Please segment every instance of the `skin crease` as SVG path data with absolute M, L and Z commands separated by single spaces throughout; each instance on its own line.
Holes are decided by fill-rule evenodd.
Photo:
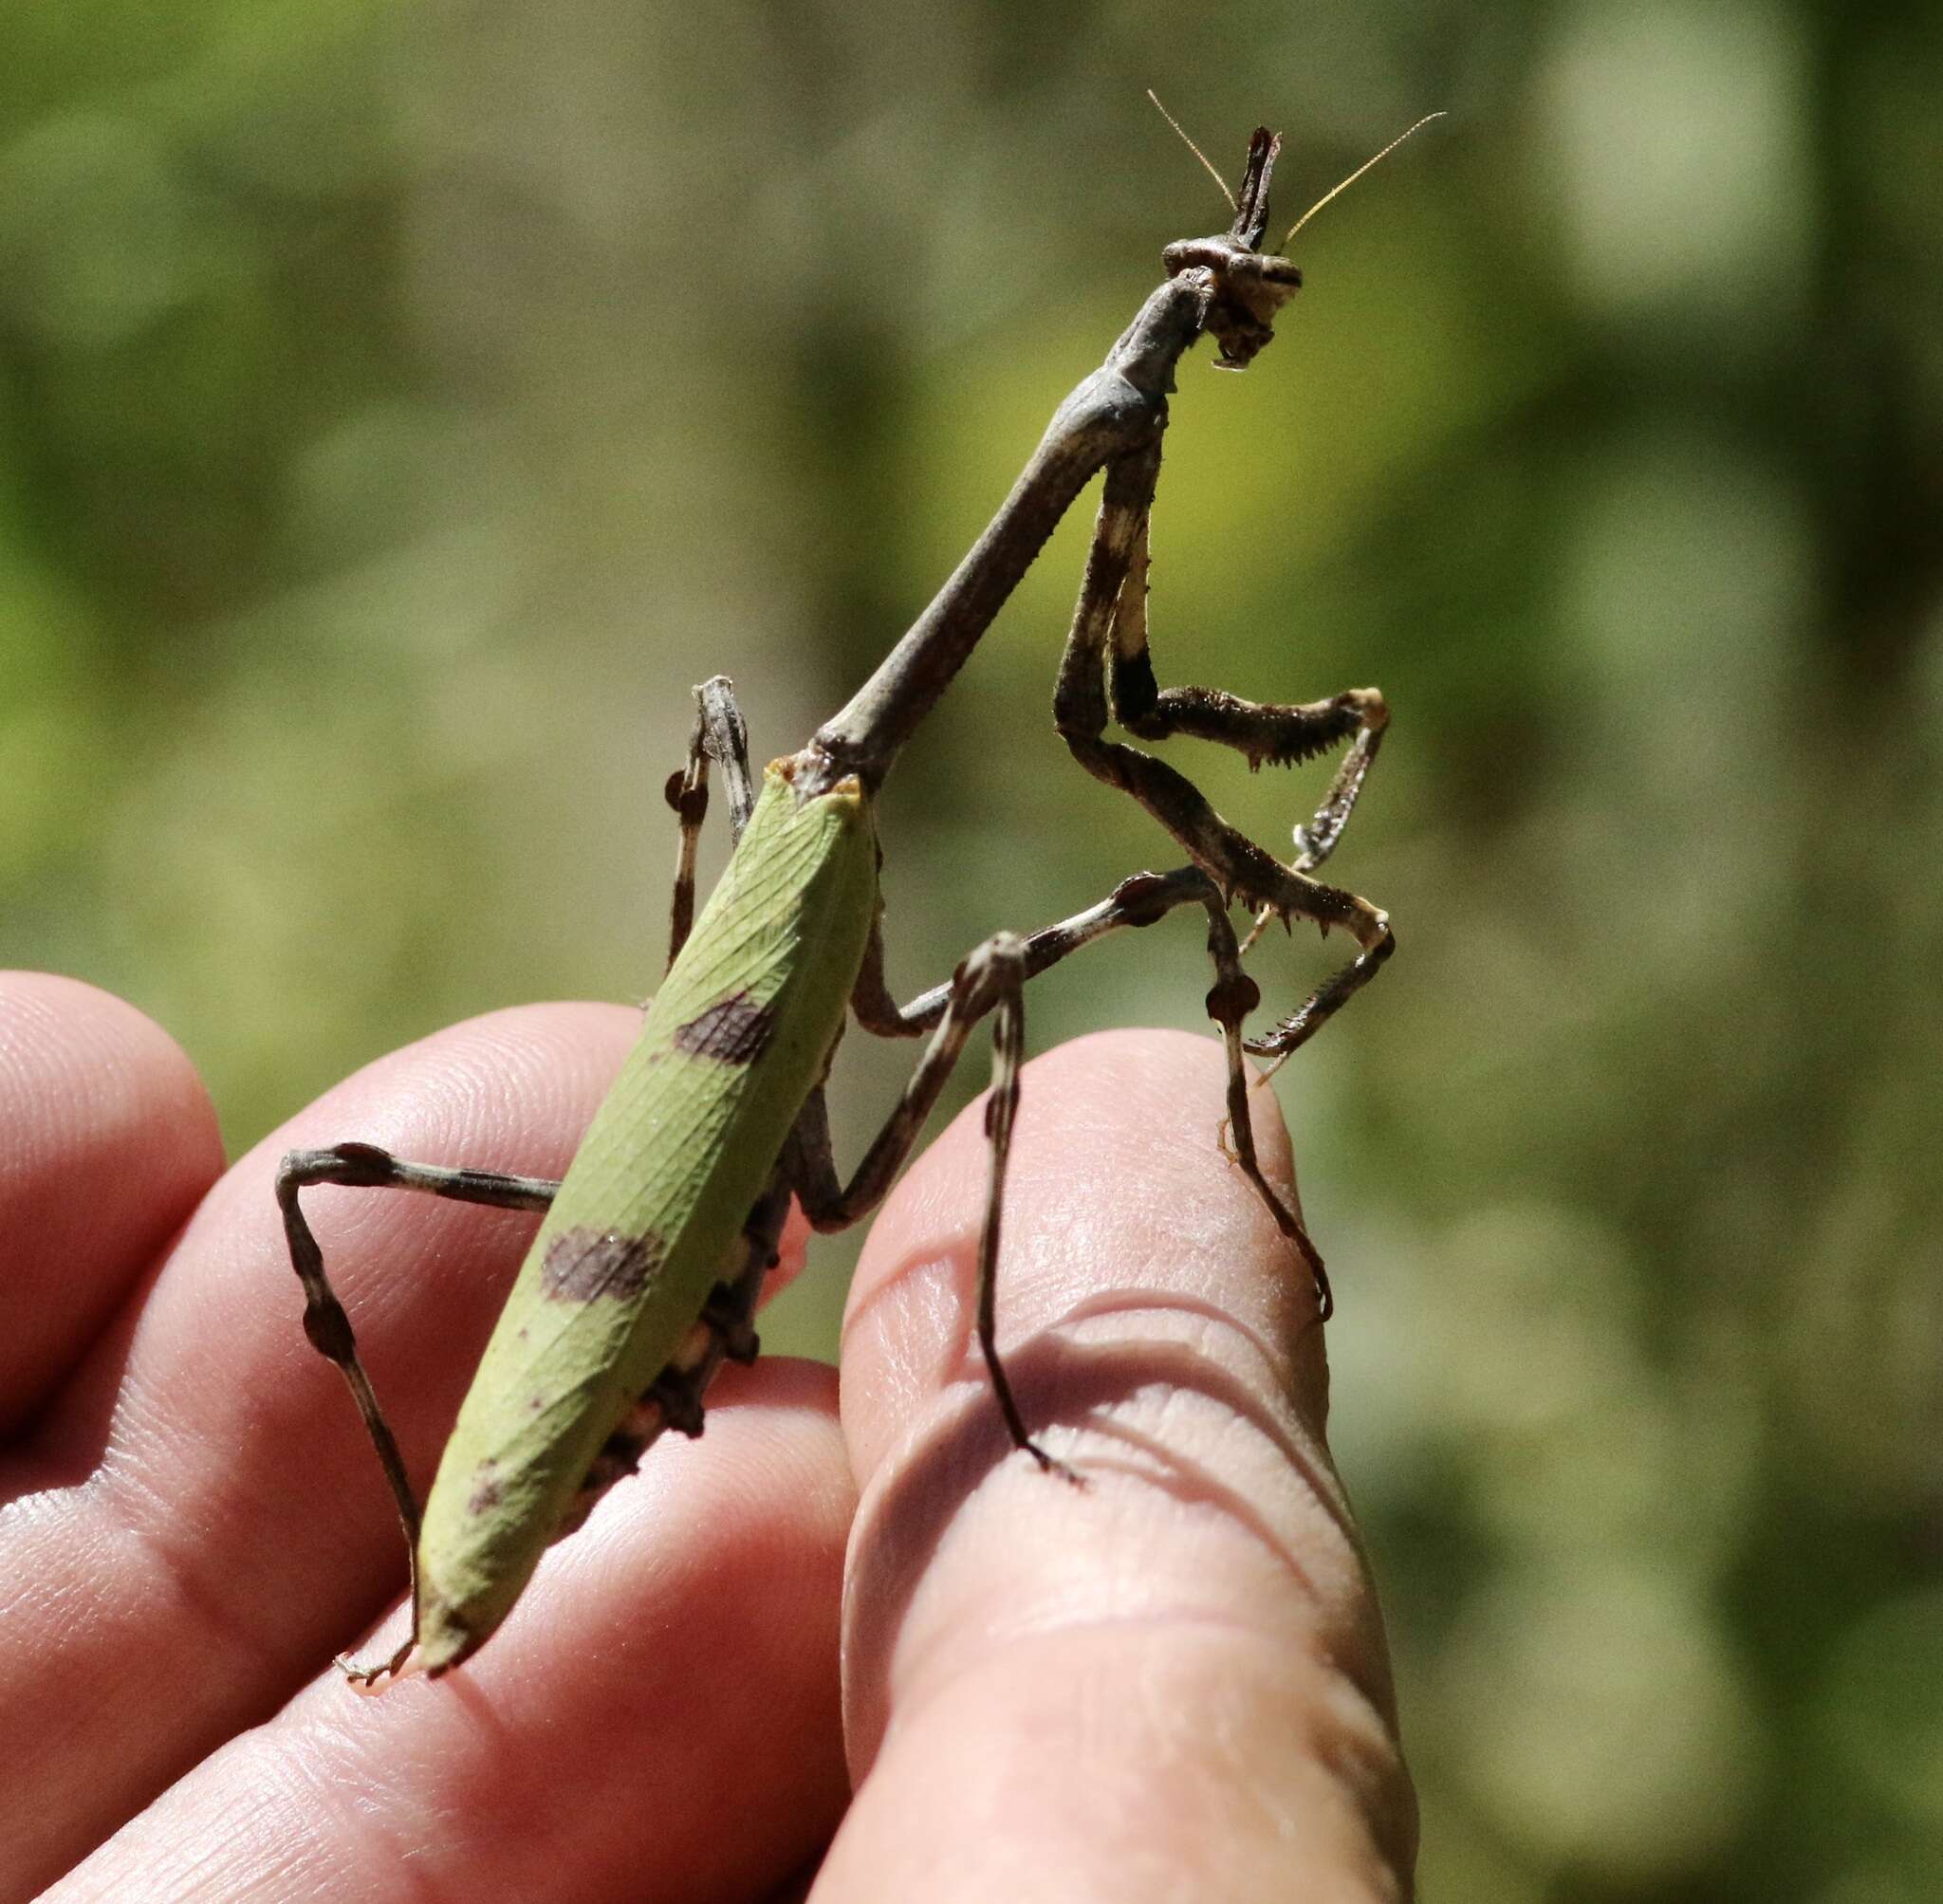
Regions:
M 32 1355 L 0 1359 L 0 1417 L 16 1424 L 0 1464 L 0 1898 L 56 1897 L 780 1897 L 823 1858 L 816 1898 L 1406 1897 L 1416 1807 L 1398 1752 L 1379 1617 L 1322 1436 L 1327 1382 L 1309 1284 L 1249 1188 L 1216 1147 L 1223 1071 L 1212 1040 L 1150 1032 L 1084 1039 L 1028 1065 L 1008 1199 L 1000 1328 L 1028 1422 L 1088 1479 L 1076 1489 L 1007 1451 L 969 1330 L 986 1160 L 975 1105 L 915 1165 L 876 1223 L 844 1325 L 842 1421 L 830 1371 L 769 1358 L 715 1384 L 704 1438 L 660 1446 L 547 1561 L 500 1634 L 465 1670 L 361 1699 L 325 1664 L 397 1600 L 403 1558 L 381 1482 L 339 1377 L 305 1345 L 268 1181 L 283 1148 L 356 1137 L 422 1158 L 557 1174 L 634 1032 L 636 1014 L 612 1007 L 532 1007 L 454 1027 L 360 1073 L 221 1176 L 213 1118 L 183 1055 L 128 1007 L 72 982 L 0 974 L 0 1303 L 32 1324 Z M 318 1231 L 420 1487 L 534 1220 L 393 1193 L 321 1192 Z M 1287 1181 L 1286 1141 L 1263 1092 L 1255 1119 L 1270 1178 Z

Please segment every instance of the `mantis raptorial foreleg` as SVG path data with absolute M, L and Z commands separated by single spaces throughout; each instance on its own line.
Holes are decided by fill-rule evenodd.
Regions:
M 1157 683 L 1151 656 L 1147 615 L 1151 505 L 1157 454 L 1127 472 L 1125 488 L 1145 483 L 1149 507 L 1138 509 L 1125 574 L 1112 606 L 1107 652 L 1108 688 L 1114 718 L 1130 732 L 1148 741 L 1161 741 L 1177 735 L 1215 742 L 1242 752 L 1252 767 L 1304 763 L 1353 734 L 1360 741 L 1360 764 L 1353 775 L 1339 774 L 1324 808 L 1347 803 L 1333 830 L 1340 831 L 1389 715 L 1377 690 L 1353 690 L 1321 701 L 1303 704 L 1254 703 L 1220 690 L 1195 686 L 1161 690 Z M 1090 615 L 1083 630 L 1078 618 L 1069 639 L 1098 639 Z
M 1279 1058 L 1304 1041 L 1374 973 L 1394 947 L 1387 916 L 1361 897 L 1310 878 L 1306 870 L 1332 850 L 1360 791 L 1387 717 L 1380 695 L 1369 689 L 1306 706 L 1262 706 L 1192 688 L 1163 695 L 1156 689 L 1147 652 L 1144 602 L 1147 527 L 1160 461 L 1157 442 L 1108 463 L 1094 539 L 1055 691 L 1055 721 L 1071 752 L 1096 778 L 1125 790 L 1160 822 L 1222 891 L 1265 915 L 1305 918 L 1349 932 L 1360 947 L 1358 957 L 1320 987 L 1268 1039 L 1246 1042 L 1248 1050 Z M 1226 742 L 1255 760 L 1295 758 L 1352 733 L 1355 737 L 1293 866 L 1285 866 L 1224 820 L 1185 776 L 1138 749 L 1102 738 L 1109 719 L 1109 656 L 1114 691 L 1133 697 L 1122 723 L 1151 738 L 1177 732 Z
M 1114 716 L 1122 728 L 1147 741 L 1161 741 L 1177 735 L 1212 741 L 1241 750 L 1253 767 L 1301 763 L 1348 736 L 1350 742 L 1323 798 L 1308 823 L 1295 827 L 1292 873 L 1307 876 L 1328 859 L 1345 827 L 1388 724 L 1388 710 L 1379 690 L 1348 690 L 1328 699 L 1304 704 L 1256 704 L 1224 691 L 1195 686 L 1162 690 L 1157 686 L 1149 647 L 1147 614 L 1150 511 L 1141 517 L 1126 572 L 1115 603 L 1109 658 L 1108 690 Z M 1241 951 L 1245 956 L 1275 912 L 1273 904 L 1264 904 Z

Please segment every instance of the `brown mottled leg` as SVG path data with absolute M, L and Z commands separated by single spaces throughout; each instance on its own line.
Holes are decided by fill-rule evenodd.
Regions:
M 786 1169 L 809 1219 L 820 1231 L 845 1229 L 879 1203 L 912 1149 L 977 1022 L 993 1015 L 993 1070 L 986 1127 L 991 1150 L 978 1255 L 977 1337 L 996 1398 L 1011 1440 L 1047 1470 L 1079 1479 L 1029 1436 L 996 1344 L 995 1289 L 1003 1195 L 1023 1047 L 1023 986 L 1027 975 L 1026 941 L 1003 932 L 978 946 L 958 967 L 945 992 L 931 1039 L 898 1103 L 846 1185 L 840 1185 L 835 1170 L 823 1092 L 810 1093 L 786 1151 Z M 919 1033 L 925 1026 L 899 1019 L 898 1035 Z
M 1298 875 L 1308 876 L 1330 856 L 1339 841 L 1379 746 L 1389 717 L 1377 690 L 1357 691 L 1373 699 L 1376 716 L 1358 730 L 1337 769 L 1324 798 L 1306 825 L 1299 823 L 1293 830 L 1296 852 L 1289 868 Z M 1245 956 L 1275 915 L 1273 907 L 1263 906 L 1257 911 L 1251 929 L 1239 949 Z
M 692 930 L 694 909 L 696 849 L 708 804 L 709 762 L 720 763 L 730 799 L 732 838 L 738 841 L 753 806 L 753 789 L 749 768 L 747 730 L 729 678 L 717 675 L 694 689 L 696 711 L 685 768 L 669 776 L 663 794 L 680 823 L 677 863 L 672 906 L 669 963 L 672 967 Z
M 414 1611 L 413 1633 L 387 1661 L 361 1666 L 340 1654 L 336 1663 L 352 1682 L 365 1686 L 399 1670 L 416 1640 L 417 1583 L 416 1550 L 421 1517 L 395 1435 L 383 1416 L 358 1354 L 348 1316 L 327 1282 L 321 1250 L 300 1208 L 300 1190 L 318 1184 L 407 1190 L 500 1208 L 545 1211 L 559 1189 L 556 1181 L 464 1169 L 447 1169 L 406 1162 L 375 1146 L 350 1142 L 330 1149 L 288 1152 L 279 1167 L 276 1187 L 290 1259 L 306 1295 L 304 1327 L 311 1344 L 342 1373 L 390 1485 L 406 1539 Z
M 1123 879 L 1104 900 L 1024 939 L 1024 977 L 1028 980 L 1115 930 L 1149 926 L 1181 904 L 1219 902 L 1217 888 L 1198 868 L 1190 866 L 1161 876 L 1144 871 Z M 860 1022 L 869 1032 L 885 1037 L 916 1037 L 932 1028 L 942 1017 L 953 993 L 953 982 L 940 983 L 901 1007 L 886 989 L 880 931 L 875 926 L 851 1003 Z
M 1185 867 L 1164 876 L 1146 873 L 1132 876 L 1098 905 L 1030 935 L 1025 942 L 1024 977 L 1029 979 L 1117 929 L 1153 924 L 1179 904 L 1198 903 L 1208 912 L 1208 950 L 1216 977 L 1206 1007 L 1220 1026 L 1229 1061 L 1228 1119 L 1234 1161 L 1252 1183 L 1312 1270 L 1326 1321 L 1334 1306 L 1324 1266 L 1299 1216 L 1268 1183 L 1257 1162 L 1247 1092 L 1250 1080 L 1244 1053 L 1258 1048 L 1242 1038 L 1242 1023 L 1260 1002 L 1259 989 L 1241 968 L 1241 954 L 1220 891 L 1197 867 Z M 938 1024 L 953 993 L 951 983 L 935 987 L 900 1008 L 885 987 L 880 937 L 874 932 L 870 951 L 852 1003 L 864 1027 L 884 1036 L 916 1036 Z M 1312 998 L 1287 1022 L 1315 1011 Z M 820 1096 L 812 1106 L 815 1118 L 823 1117 Z
M 1303 763 L 1351 735 L 1359 761 L 1353 776 L 1341 770 L 1316 823 L 1320 824 L 1337 801 L 1343 804 L 1331 830 L 1338 833 L 1354 801 L 1389 715 L 1379 690 L 1350 690 L 1325 700 L 1304 704 L 1257 704 L 1216 689 L 1194 686 L 1158 689 L 1152 663 L 1147 619 L 1150 513 L 1141 513 L 1127 557 L 1126 570 L 1113 606 L 1110 644 L 1107 653 L 1109 695 L 1114 717 L 1127 731 L 1156 743 L 1178 735 L 1216 742 L 1243 753 L 1251 767 Z M 1314 864 L 1326 857 L 1326 848 L 1314 856 Z
M 1260 1001 L 1260 988 L 1242 969 L 1240 949 L 1225 908 L 1218 901 L 1209 903 L 1208 949 L 1217 975 L 1207 998 L 1208 1012 L 1220 1026 L 1228 1062 L 1228 1125 L 1234 1161 L 1259 1192 L 1283 1232 L 1294 1244 L 1310 1269 L 1319 1299 L 1320 1320 L 1326 1322 L 1333 1313 L 1333 1295 L 1324 1265 L 1299 1214 L 1269 1185 L 1257 1160 L 1249 1099 L 1251 1077 L 1244 1053 L 1256 1048 L 1242 1036 L 1242 1022 Z
M 1394 937 L 1386 929 L 1379 938 L 1317 988 L 1297 1010 L 1280 1022 L 1272 1032 L 1246 1041 L 1246 1048 L 1250 1054 L 1274 1060 L 1269 1075 L 1318 1030 L 1323 1024 L 1366 983 L 1394 950 Z
M 1145 615 L 1147 523 L 1159 464 L 1158 445 L 1108 464 L 1099 520 L 1055 692 L 1055 722 L 1076 759 L 1096 777 L 1129 793 L 1168 829 L 1226 897 L 1286 920 L 1300 916 L 1350 933 L 1362 953 L 1345 971 L 1355 976 L 1321 1004 L 1326 985 L 1298 1016 L 1310 1030 L 1369 977 L 1388 953 L 1392 938 L 1385 915 L 1367 901 L 1307 876 L 1334 846 L 1363 782 L 1387 716 L 1375 690 L 1359 691 L 1306 707 L 1264 707 L 1201 689 L 1157 693 L 1147 655 Z M 1187 778 L 1137 748 L 1102 739 L 1109 718 L 1109 659 L 1120 715 L 1131 730 L 1150 738 L 1183 732 L 1237 747 L 1253 761 L 1301 758 L 1350 734 L 1356 736 L 1293 865 L 1286 867 L 1222 819 Z

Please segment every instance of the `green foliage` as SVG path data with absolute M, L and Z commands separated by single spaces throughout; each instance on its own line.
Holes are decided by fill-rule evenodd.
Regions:
M 1246 378 L 1186 364 L 1155 525 L 1155 636 L 1161 676 L 1291 698 L 1379 681 L 1397 724 L 1338 866 L 1396 916 L 1399 956 L 1282 1080 L 1335 1282 L 1339 1446 L 1385 1582 L 1427 1824 L 1426 1894 L 1441 1899 L 1917 1899 L 1943 1862 L 1940 1547 L 1943 851 L 1943 33 L 1926 12 L 1810 4 L 1272 9 L 1046 11 L 1028 28 L 1011 9 L 513 7 L 411 10 L 179 4 L 11 9 L 0 91 L 0 958 L 77 971 L 142 1005 L 195 1055 L 241 1147 L 353 1064 L 453 1017 L 536 995 L 639 995 L 657 974 L 674 834 L 657 797 L 708 673 L 738 680 L 761 758 L 792 747 L 846 695 L 968 545 L 1062 395 L 1133 312 L 1166 241 L 1226 223 L 1208 183 L 1139 99 L 1149 82 L 1225 167 L 1259 117 L 1286 126 L 1283 222 L 1425 108 L 1453 111 L 1302 234 L 1307 289 Z M 1154 828 L 1069 767 L 1043 714 L 1087 527 L 1065 527 L 885 798 L 892 966 L 908 994 L 1000 924 L 1029 930 L 1168 856 Z M 1033 988 L 1033 1044 L 1105 1022 L 1202 1023 L 1199 934 L 1186 923 L 1098 953 Z M 1231 815 L 1277 840 L 1316 785 L 1182 754 Z M 850 1040 L 839 1067 L 852 1155 L 909 1063 Z M 826 1265 L 787 1301 L 782 1334 L 828 1343 L 840 1277 Z M 1272 1000 L 1323 969 L 1311 940 L 1264 961 Z

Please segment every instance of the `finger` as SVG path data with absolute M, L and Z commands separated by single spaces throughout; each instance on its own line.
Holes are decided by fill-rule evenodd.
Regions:
M 1006 1200 L 999 1311 L 1009 1368 L 1029 1425 L 1086 1476 L 1083 1489 L 1062 1485 L 1009 1451 L 969 1340 L 975 1244 L 987 1164 L 977 1106 L 955 1123 L 900 1189 L 864 1249 L 845 1329 L 845 1429 L 864 1489 L 846 1587 L 845 1715 L 859 1795 L 822 1877 L 842 1897 L 983 1897 L 1027 1874 L 1033 1895 L 1121 1896 L 1401 1895 L 1415 1853 L 1415 1803 L 1400 1762 L 1381 1621 L 1324 1436 L 1327 1379 L 1313 1285 L 1255 1192 L 1218 1147 L 1225 1077 L 1218 1046 L 1178 1034 L 1142 1033 L 1084 1040 L 1028 1067 Z M 1287 1181 L 1287 1144 L 1267 1091 L 1252 1098 L 1265 1169 Z
M 760 1895 L 800 1867 L 833 1832 L 847 1793 L 838 1712 L 836 1651 L 843 1543 L 854 1502 L 829 1369 L 781 1360 L 725 1377 L 702 1441 L 661 1451 L 547 1559 L 512 1617 L 472 1662 L 437 1681 L 410 1677 L 376 1698 L 361 1697 L 332 1674 L 197 1766 L 93 1856 L 52 1897 L 327 1897 L 337 1904 L 413 1894 L 458 1897 L 690 1899 Z
M 366 1069 L 245 1158 L 216 1186 L 10 1462 L 12 1491 L 39 1490 L 12 1512 L 6 1564 L 26 1588 L 0 1605 L 0 1708 L 10 1715 L 0 1748 L 0 1839 L 71 1861 L 232 1732 L 265 1718 L 377 1617 L 403 1586 L 404 1544 L 375 1459 L 338 1374 L 308 1348 L 271 1183 L 283 1149 L 359 1137 L 414 1158 L 557 1175 L 617 1068 L 639 1018 L 619 1007 L 561 1006 L 506 1013 L 452 1029 Z M 403 1193 L 323 1190 L 305 1202 L 421 1494 L 535 1218 Z
M 0 971 L 0 1433 L 10 1432 L 36 1409 L 93 1338 L 148 1261 L 222 1170 L 222 1149 L 213 1110 L 187 1058 L 157 1026 L 121 1001 L 77 981 L 32 972 Z

